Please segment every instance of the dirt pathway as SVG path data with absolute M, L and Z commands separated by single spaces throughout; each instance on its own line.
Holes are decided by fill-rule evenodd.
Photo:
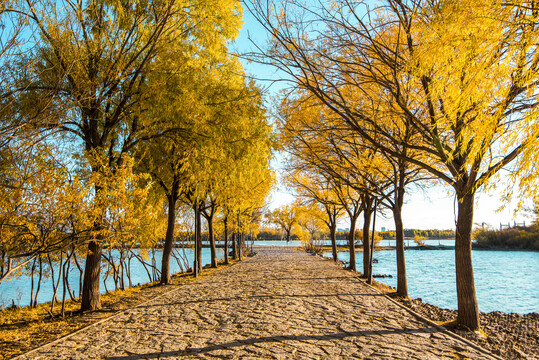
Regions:
M 19 359 L 210 359 L 401 359 L 454 359 L 458 358 L 493 359 L 489 354 L 476 349 L 461 340 L 418 320 L 404 310 L 362 283 L 352 274 L 330 261 L 283 247 L 258 247 L 256 256 L 222 271 L 217 272 L 142 305 L 23 356 Z

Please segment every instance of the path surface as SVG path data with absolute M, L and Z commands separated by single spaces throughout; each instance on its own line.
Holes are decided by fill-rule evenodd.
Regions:
M 457 358 L 492 359 L 489 355 L 474 349 L 462 341 L 416 319 L 404 310 L 359 281 L 357 277 L 330 261 L 281 247 L 257 247 L 258 255 L 234 266 L 207 276 L 133 309 L 24 356 L 20 359 L 110 359 L 330 359 L 453 359 Z

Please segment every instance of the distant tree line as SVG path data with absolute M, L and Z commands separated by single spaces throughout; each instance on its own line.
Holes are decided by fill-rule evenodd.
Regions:
M 415 238 L 416 236 L 425 239 L 455 239 L 455 231 L 450 229 L 451 230 L 446 230 L 430 229 L 426 230 L 412 229 L 404 229 L 404 236 L 407 238 Z M 379 233 L 383 239 L 395 239 L 395 231 L 384 231 Z
M 495 249 L 515 249 L 534 250 L 539 251 L 539 226 L 536 224 L 525 227 L 517 227 L 500 230 L 486 230 L 480 229 L 475 231 L 473 234 L 474 240 L 475 238 L 474 248 Z
M 426 230 L 414 229 L 404 229 L 404 236 L 407 238 L 414 238 L 417 236 L 423 239 L 455 239 L 455 231 L 451 229 L 446 230 L 430 229 Z M 267 229 L 259 232 L 257 236 L 257 240 L 280 240 L 285 239 L 283 232 Z M 375 233 L 385 240 L 396 238 L 396 231 L 381 231 Z M 336 240 L 347 240 L 349 235 L 349 231 L 335 231 Z M 330 233 L 328 232 L 321 231 L 319 235 L 321 239 L 330 239 Z M 290 236 L 290 240 L 299 240 L 297 234 L 293 233 Z M 361 239 L 360 231 L 356 229 L 356 238 Z

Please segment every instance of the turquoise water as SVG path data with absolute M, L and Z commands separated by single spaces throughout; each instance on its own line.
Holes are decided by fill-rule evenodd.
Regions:
M 504 251 L 472 250 L 476 289 L 480 311 L 486 312 L 495 311 L 522 313 L 539 312 L 539 252 Z M 406 250 L 406 259 L 409 293 L 411 297 L 421 298 L 426 302 L 445 308 L 457 309 L 454 257 L 454 250 Z M 0 283 L 0 307 L 11 305 L 13 300 L 18 306 L 29 305 L 30 289 L 30 280 L 28 276 L 23 276 Z M 379 262 L 373 265 L 374 274 L 390 274 L 393 278 L 377 278 L 377 280 L 390 286 L 397 287 L 395 250 L 376 251 L 374 256 Z M 134 285 L 150 282 L 147 273 L 138 261 L 133 259 L 131 280 Z M 52 294 L 51 279 L 43 279 L 38 302 L 50 301 Z M 255 245 L 286 246 L 301 246 L 300 241 L 256 241 Z M 73 269 L 70 273 L 70 288 L 78 295 L 78 270 Z M 202 248 L 203 265 L 210 264 L 210 248 Z M 193 258 L 192 249 L 185 249 L 188 262 L 192 267 Z M 356 254 L 358 270 L 362 271 L 362 252 Z M 178 272 L 180 268 L 174 259 L 171 259 L 171 272 Z M 339 252 L 339 259 L 349 261 L 349 252 Z M 110 276 L 106 283 L 109 290 L 115 289 L 113 281 Z M 160 269 L 161 251 L 156 251 L 156 264 Z M 453 245 L 453 240 L 440 240 L 441 245 Z M 218 249 L 218 258 L 223 259 L 223 249 Z M 426 242 L 427 244 L 438 245 L 438 240 Z M 394 241 L 380 244 L 394 246 Z M 62 291 L 61 287 L 57 295 L 61 298 Z M 345 245 L 347 241 L 339 241 L 340 245 Z M 103 282 L 100 289 L 104 292 Z M 411 241 L 410 246 L 416 245 Z M 327 257 L 332 253 L 326 253 Z M 247 246 L 252 244 L 248 241 Z
M 30 302 L 30 276 L 22 276 L 20 277 L 12 277 L 6 281 L 0 283 L 0 309 L 12 305 L 13 301 L 18 306 L 27 306 Z M 133 285 L 141 284 L 151 282 L 147 272 L 138 260 L 134 259 L 131 262 L 131 280 Z M 51 301 L 53 293 L 51 278 L 43 279 L 38 298 L 39 303 Z M 76 297 L 79 292 L 79 270 L 71 268 L 69 279 L 69 285 Z M 211 263 L 210 248 L 202 248 L 202 266 Z M 184 249 L 189 268 L 193 266 L 193 249 Z M 170 267 L 171 273 L 175 273 L 181 270 L 175 259 L 171 257 Z M 155 256 L 157 268 L 161 269 L 162 250 L 157 250 Z M 106 281 L 108 290 L 114 290 L 114 281 L 110 275 Z M 219 261 L 224 257 L 224 252 L 222 248 L 217 248 L 217 255 Z M 101 293 L 106 292 L 103 279 L 100 286 Z M 62 284 L 57 295 L 60 300 L 62 297 Z M 100 278 L 104 279 L 104 271 L 102 270 Z M 125 278 L 126 286 L 128 286 L 128 281 L 126 276 Z M 35 286 L 37 286 L 37 275 L 35 278 Z M 103 260 L 104 267 L 102 269 L 107 269 Z M 151 260 L 146 260 L 147 263 L 151 263 Z M 181 248 L 178 252 L 182 253 Z M 57 271 L 54 276 L 57 276 Z
M 476 291 L 480 311 L 485 312 L 497 311 L 525 314 L 532 312 L 539 312 L 539 252 L 516 251 L 472 250 L 472 254 Z M 420 298 L 424 301 L 443 308 L 457 309 L 454 255 L 454 250 L 407 250 L 405 254 L 409 295 L 414 298 Z M 376 280 L 393 287 L 397 285 L 396 255 L 394 250 L 383 250 L 373 253 L 378 262 L 373 265 L 373 274 L 381 274 L 392 275 L 392 278 L 377 278 Z M 360 272 L 363 268 L 362 253 L 356 253 L 357 267 Z M 342 252 L 338 254 L 340 260 L 349 261 L 349 252 Z M 325 256 L 331 257 L 331 253 L 326 253 Z

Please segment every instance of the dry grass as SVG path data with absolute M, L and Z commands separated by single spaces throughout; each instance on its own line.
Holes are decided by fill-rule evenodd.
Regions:
M 65 317 L 61 317 L 61 303 L 56 304 L 53 316 L 49 312 L 51 303 L 39 304 L 36 308 L 31 309 L 28 307 L 11 309 L 0 311 L 0 360 L 9 359 L 55 340 L 87 326 L 156 297 L 195 280 L 190 273 L 183 273 L 172 276 L 172 285 L 163 286 L 156 283 L 151 283 L 107 293 L 101 295 L 102 308 L 97 311 L 85 313 L 79 313 L 80 302 L 66 301 Z M 235 263 L 231 260 L 230 265 L 224 265 L 220 262 L 218 268 L 207 268 L 199 275 L 202 277 L 225 268 Z

